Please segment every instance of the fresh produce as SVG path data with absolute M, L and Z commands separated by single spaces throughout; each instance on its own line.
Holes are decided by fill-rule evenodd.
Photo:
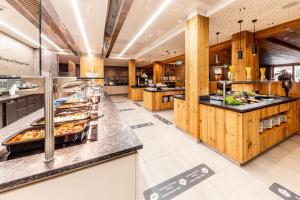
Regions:
M 225 102 L 228 106 L 229 105 L 235 106 L 239 105 L 243 105 L 245 104 L 241 101 L 243 100 L 240 100 L 231 95 L 227 96 L 226 95 Z

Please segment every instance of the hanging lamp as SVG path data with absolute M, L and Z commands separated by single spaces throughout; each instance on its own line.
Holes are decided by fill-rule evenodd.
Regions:
M 256 38 L 255 22 L 256 24 L 257 20 L 258 19 L 253 19 L 255 20 L 252 20 L 253 26 L 254 24 L 253 38 L 252 54 L 254 56 L 258 55 L 257 54 Z
M 218 40 L 218 39 L 220 32 L 218 32 L 216 33 L 217 39 L 217 54 L 215 55 L 216 57 L 216 62 L 217 64 L 220 63 L 220 57 L 218 45 L 219 45 Z
M 238 59 L 241 60 L 243 59 L 243 51 L 241 45 L 241 38 L 242 40 L 241 35 L 241 27 L 243 20 L 239 20 L 238 22 L 240 25 L 239 40 L 239 46 L 238 55 Z

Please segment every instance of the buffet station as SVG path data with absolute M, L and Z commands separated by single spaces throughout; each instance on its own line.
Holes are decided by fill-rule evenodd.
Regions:
M 47 122 L 47 117 L 41 109 L 15 122 L 0 130 L 0 167 L 1 171 L 0 180 L 0 199 L 7 200 L 15 200 L 27 195 L 37 199 L 41 194 L 49 199 L 55 199 L 55 194 L 59 193 L 74 200 L 93 197 L 100 186 L 103 190 L 101 196 L 105 199 L 135 199 L 136 191 L 136 178 L 137 150 L 142 148 L 142 144 L 129 128 L 123 123 L 118 110 L 108 96 L 104 95 L 101 86 L 92 81 L 81 81 L 76 87 L 81 89 L 72 89 L 70 85 L 53 90 L 64 93 L 74 91 L 71 95 L 59 98 L 54 101 L 53 122 L 53 144 L 55 149 L 53 158 L 47 160 Z M 115 187 L 124 188 L 117 193 L 113 192 Z M 48 105 L 46 101 L 45 106 L 46 113 Z M 74 180 L 81 181 L 74 184 Z M 81 183 L 89 183 L 88 186 Z M 110 182 L 106 181 L 109 176 Z M 43 153 L 45 150 L 45 158 Z
M 299 120 L 300 114 L 300 103 L 298 99 L 293 97 L 278 96 L 270 94 L 264 95 L 258 94 L 254 92 L 238 91 L 229 91 L 223 90 L 219 90 L 215 93 L 208 96 L 202 96 L 199 98 L 200 120 L 199 124 L 200 128 L 200 141 L 214 150 L 220 153 L 236 163 L 242 165 L 279 143 L 290 137 L 298 132 L 300 128 L 300 124 Z M 174 118 L 177 127 L 187 131 L 186 114 L 185 95 L 175 95 L 175 107 Z M 246 84 L 246 82 L 236 82 L 238 84 Z M 236 84 L 233 81 L 229 84 Z
M 154 87 L 147 87 L 143 92 L 143 107 L 151 111 L 156 111 L 168 109 L 173 109 L 174 107 L 174 95 L 184 94 L 185 90 L 185 88 L 183 87 L 179 87 L 171 88 L 163 86 L 158 86 Z

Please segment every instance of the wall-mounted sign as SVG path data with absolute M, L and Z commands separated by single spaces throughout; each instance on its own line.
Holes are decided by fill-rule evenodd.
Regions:
M 16 60 L 15 58 L 9 59 L 11 58 L 7 58 L 0 56 L 0 62 L 10 63 L 14 63 L 15 64 L 29 66 L 29 63 L 24 62 Z

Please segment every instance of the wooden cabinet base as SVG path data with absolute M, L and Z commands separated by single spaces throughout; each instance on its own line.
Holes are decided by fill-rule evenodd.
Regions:
M 186 107 L 185 103 L 186 104 L 185 100 L 181 99 L 174 98 L 174 121 L 177 128 L 179 128 L 184 131 L 187 132 L 187 128 Z
M 145 88 L 129 88 L 130 92 L 129 93 L 129 99 L 135 101 L 142 101 L 143 99 L 143 92 Z
M 156 111 L 168 109 L 173 109 L 174 107 L 174 95 L 180 94 L 184 94 L 184 91 L 168 91 L 160 92 L 162 91 L 156 92 L 143 91 L 143 102 L 144 108 L 145 108 L 151 111 Z M 166 98 L 166 101 L 164 101 L 164 98 Z
M 250 160 L 296 133 L 299 129 L 299 103 L 295 101 L 293 102 L 287 103 L 269 107 L 245 113 L 240 113 L 205 105 L 200 105 L 200 137 L 201 141 L 207 144 L 216 150 L 227 156 L 231 159 L 241 164 L 243 164 Z M 260 120 L 276 115 L 284 112 L 287 116 L 287 122 L 281 124 L 265 130 L 261 134 L 259 131 L 259 126 Z

